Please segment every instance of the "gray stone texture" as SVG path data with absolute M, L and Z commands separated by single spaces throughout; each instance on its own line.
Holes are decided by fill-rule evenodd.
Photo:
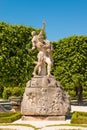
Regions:
M 70 111 L 71 108 L 70 103 L 70 98 L 68 94 L 63 90 L 63 88 L 60 83 L 56 80 L 54 76 L 49 77 L 47 76 L 36 76 L 32 78 L 30 78 L 32 79 L 28 81 L 26 85 L 25 91 L 24 93 L 22 102 L 21 107 L 21 111 L 24 116 L 63 116 L 67 115 Z

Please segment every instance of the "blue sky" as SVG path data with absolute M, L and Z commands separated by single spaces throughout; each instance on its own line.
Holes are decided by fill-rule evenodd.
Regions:
M 0 21 L 2 21 L 6 22 L 10 24 L 20 24 L 28 26 L 31 26 L 35 28 L 41 28 L 43 20 L 46 20 L 46 30 L 47 39 L 51 41 L 56 41 L 63 38 L 68 37 L 75 34 L 79 36 L 80 35 L 87 35 L 87 0 L 0 0 Z

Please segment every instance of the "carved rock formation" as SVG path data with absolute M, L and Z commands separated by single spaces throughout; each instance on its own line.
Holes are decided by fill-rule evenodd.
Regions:
M 23 115 L 28 116 L 32 116 L 30 115 L 36 116 L 40 116 L 38 115 L 45 116 L 43 115 L 48 116 L 63 116 L 67 115 L 70 111 L 71 108 L 70 103 L 70 98 L 68 94 L 64 91 L 60 83 L 56 80 L 54 76 L 50 77 L 44 76 L 43 77 L 37 76 L 38 77 L 33 77 L 32 79 L 27 82 L 23 98 L 21 107 L 21 111 Z

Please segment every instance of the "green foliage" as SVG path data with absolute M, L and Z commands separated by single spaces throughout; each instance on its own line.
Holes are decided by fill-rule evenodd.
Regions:
M 8 99 L 11 95 L 12 97 L 12 88 L 10 87 L 5 87 L 3 93 L 3 98 L 6 99 Z
M 15 88 L 11 87 L 5 87 L 3 93 L 3 98 L 6 99 L 10 98 L 11 97 L 22 97 L 24 92 L 24 87 L 13 87 Z
M 38 59 L 36 59 L 37 51 L 29 52 L 28 51 L 31 47 L 31 38 L 32 40 L 31 32 L 34 30 L 38 33 L 40 31 L 39 29 L 35 29 L 34 28 L 21 25 L 10 25 L 6 23 L 2 22 L 0 22 L 0 86 L 8 87 L 9 86 L 11 87 L 20 86 L 23 88 L 28 80 L 31 78 L 34 67 L 34 66 L 33 62 Z M 82 84 L 83 88 L 84 92 L 83 90 L 84 97 L 87 97 L 85 92 L 87 91 L 87 36 L 77 36 L 75 35 L 70 37 L 62 39 L 56 42 L 52 42 L 53 46 L 53 53 L 54 65 L 52 69 L 52 74 L 55 75 L 56 79 L 60 81 L 64 88 L 72 97 L 72 98 L 75 97 L 75 86 L 77 86 L 79 82 Z M 2 96 L 3 89 L 0 94 Z
M 75 98 L 76 100 L 76 95 L 74 90 L 71 90 L 69 93 L 69 95 L 72 97 L 70 98 L 74 100 Z
M 4 88 L 0 83 L 0 98 L 2 98 L 4 89 Z
M 16 97 L 21 96 L 22 96 L 21 88 L 17 87 L 14 87 L 12 93 L 13 96 L 18 96 Z
M 82 84 L 84 90 L 84 86 L 85 87 L 87 92 L 87 82 L 86 84 L 87 80 L 87 36 L 77 36 L 76 35 L 66 38 L 63 39 L 58 41 L 59 42 L 53 42 L 53 46 L 54 50 L 53 51 L 54 65 L 52 71 L 52 72 L 61 83 L 66 91 L 67 91 L 71 94 L 72 92 L 69 91 L 73 91 L 73 95 L 74 97 L 75 95 L 75 91 L 74 93 L 75 87 L 76 86 L 77 86 L 79 82 Z
M 22 25 L 10 25 L 3 22 L 0 22 L 0 82 L 1 82 L 3 86 L 21 86 L 25 85 L 26 81 L 30 79 L 31 77 L 34 66 L 33 62 L 36 58 L 36 54 L 37 52 L 35 51 L 31 53 L 32 52 L 28 52 L 28 48 L 29 50 L 31 47 L 31 39 L 32 39 L 31 35 L 31 31 L 36 30 L 31 27 L 27 27 Z M 36 31 L 38 31 L 37 29 Z
M 83 94 L 86 99 L 87 99 L 87 90 L 82 92 L 84 93 Z
M 4 112 L 0 113 L 0 123 L 10 123 L 21 118 L 21 116 L 22 116 L 20 112 Z
M 87 124 L 87 112 L 74 112 L 71 119 L 71 123 L 74 124 Z

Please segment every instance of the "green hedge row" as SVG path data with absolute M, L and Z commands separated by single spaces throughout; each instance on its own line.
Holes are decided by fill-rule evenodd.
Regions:
M 78 111 L 74 112 L 71 119 L 71 123 L 74 124 L 87 124 L 87 112 L 76 112 Z
M 20 112 L 2 112 L 4 113 L 0 113 L 0 123 L 10 123 L 21 118 L 21 116 L 22 116 Z
M 24 87 L 13 87 L 15 88 L 9 87 L 8 87 L 4 88 L 4 90 L 2 96 L 4 99 L 8 99 L 10 97 L 22 97 L 24 92 Z

